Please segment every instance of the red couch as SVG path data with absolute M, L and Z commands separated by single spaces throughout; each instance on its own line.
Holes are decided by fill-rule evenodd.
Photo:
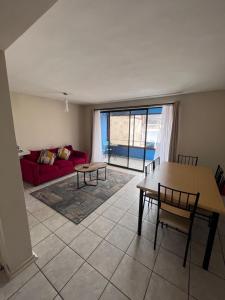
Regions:
M 71 156 L 70 154 L 69 160 L 62 160 L 56 158 L 54 164 L 52 165 L 41 164 L 37 163 L 41 150 L 37 151 L 33 151 L 28 155 L 24 156 L 20 161 L 23 180 L 30 183 L 34 185 L 38 185 L 43 183 L 60 177 L 72 173 L 74 170 L 74 166 L 80 164 L 88 162 L 88 156 L 86 153 L 74 150 L 71 145 L 65 147 L 71 151 Z M 57 154 L 58 148 L 49 149 L 48 150 Z

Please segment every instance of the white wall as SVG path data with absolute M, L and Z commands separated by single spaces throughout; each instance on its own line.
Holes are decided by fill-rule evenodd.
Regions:
M 14 275 L 19 269 L 32 260 L 32 253 L 29 229 L 25 205 L 25 201 L 21 175 L 18 156 L 16 146 L 15 134 L 13 126 L 13 122 L 10 99 L 7 76 L 5 61 L 4 52 L 0 50 L 0 141 L 1 145 L 0 149 L 0 174 L 1 178 L 0 183 L 0 251 L 4 266 L 10 276 Z
M 12 93 L 11 98 L 13 115 L 17 144 L 27 149 L 31 150 L 71 144 L 73 145 L 75 149 L 80 149 L 81 111 L 82 113 L 82 107 L 74 104 L 69 104 L 69 112 L 65 113 L 65 103 L 60 101 L 43 98 L 27 95 Z
M 110 108 L 161 104 L 176 101 L 180 101 L 179 139 L 178 140 L 178 153 L 182 153 L 186 154 L 199 156 L 199 164 L 210 166 L 214 171 L 219 162 L 225 167 L 225 91 L 220 91 L 214 92 L 197 93 L 175 96 L 150 99 L 116 102 L 85 107 L 85 123 L 86 127 L 84 129 L 85 134 L 84 136 L 83 147 L 86 151 L 90 151 L 91 147 L 92 112 L 94 108 Z
M 180 113 L 179 132 L 179 145 L 178 150 L 182 153 L 189 153 L 200 157 L 199 163 L 205 165 L 211 166 L 215 170 L 218 164 L 222 164 L 225 168 L 225 91 L 221 92 L 214 92 L 185 95 L 182 97 Z

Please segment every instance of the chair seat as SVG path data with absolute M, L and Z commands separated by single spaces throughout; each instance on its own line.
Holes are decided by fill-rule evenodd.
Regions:
M 147 191 L 145 195 L 147 197 L 153 199 L 158 200 L 158 193 L 153 191 L 154 192 Z
M 187 211 L 180 208 L 169 205 L 165 203 L 161 203 L 161 209 L 162 209 L 168 212 L 176 215 L 183 218 L 189 219 L 190 217 L 190 211 Z
M 161 208 L 159 216 L 159 221 L 162 223 L 164 223 L 176 229 L 188 234 L 189 230 L 190 220 L 186 217 L 181 217 L 175 214 Z M 162 208 L 162 206 L 160 207 Z M 174 208 L 173 206 L 172 208 Z

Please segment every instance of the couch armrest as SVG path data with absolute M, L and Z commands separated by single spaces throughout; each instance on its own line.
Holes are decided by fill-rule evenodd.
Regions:
M 84 158 L 86 163 L 88 162 L 89 158 L 88 159 L 88 154 L 87 153 L 75 150 L 73 150 L 72 153 L 73 156 L 78 157 Z
M 24 158 L 22 158 L 21 160 L 20 158 L 21 169 L 23 180 L 24 180 L 35 185 L 38 185 L 39 183 L 39 165 L 36 163 L 31 161 Z

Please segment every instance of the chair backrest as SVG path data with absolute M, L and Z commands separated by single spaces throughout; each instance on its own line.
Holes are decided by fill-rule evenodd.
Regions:
M 193 156 L 178 154 L 178 158 L 177 162 L 181 164 L 183 164 L 197 166 L 198 161 L 198 157 L 194 156 Z
M 220 178 L 220 179 L 217 184 L 218 186 L 218 188 L 221 194 L 222 194 L 225 183 L 225 178 L 223 173 Z
M 159 164 L 160 166 L 160 157 L 157 157 L 156 159 L 152 161 L 147 165 L 145 167 L 145 176 L 147 176 L 149 174 L 153 173 L 155 169 Z
M 223 176 L 224 172 L 220 165 L 218 165 L 215 175 L 215 178 L 218 188 L 221 183 L 221 179 Z
M 147 165 L 145 167 L 145 176 L 147 176 L 149 174 L 153 173 L 155 169 L 155 161 L 154 160 L 152 161 Z
M 173 188 L 162 185 L 158 182 L 158 197 L 159 207 L 161 206 L 161 202 L 177 208 L 195 213 L 195 212 L 197 208 L 198 202 L 200 195 L 200 193 L 193 193 L 181 191 Z
M 155 162 L 155 166 L 156 168 L 159 164 L 160 166 L 160 157 L 159 156 L 154 160 Z

